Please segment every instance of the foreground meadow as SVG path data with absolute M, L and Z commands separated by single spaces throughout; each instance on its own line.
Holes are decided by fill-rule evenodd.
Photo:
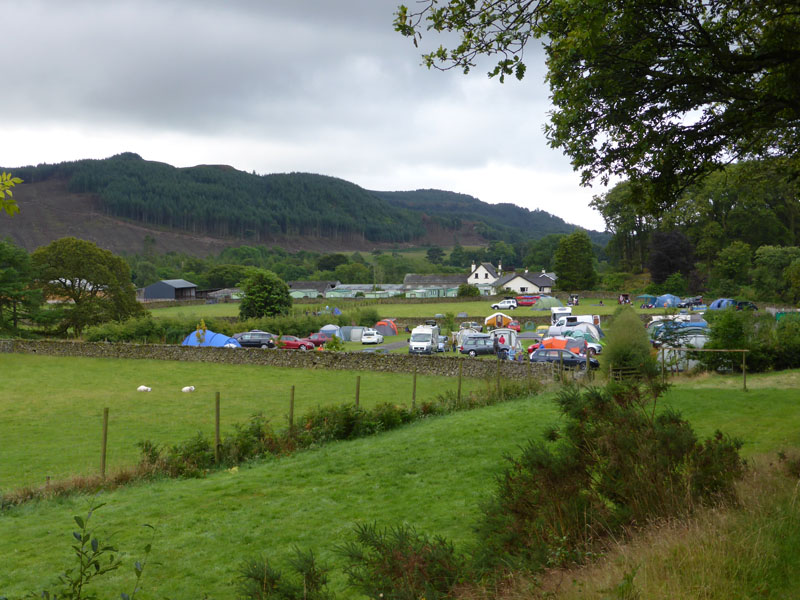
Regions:
M 128 360 L 0 354 L 3 393 L 0 397 L 0 436 L 3 458 L 0 462 L 0 494 L 25 485 L 39 485 L 73 475 L 99 472 L 103 408 L 109 407 L 108 470 L 137 463 L 139 456 L 138 442 L 148 439 L 158 444 L 181 443 L 201 431 L 213 437 L 216 391 L 221 395 L 221 428 L 223 433 L 257 413 L 263 413 L 278 430 L 287 426 L 291 388 L 295 385 L 295 419 L 317 406 L 355 401 L 356 378 L 360 376 L 360 403 L 367 408 L 385 402 L 410 405 L 413 391 L 413 375 L 361 372 L 304 370 L 287 368 L 146 360 Z M 455 378 L 419 376 L 417 380 L 417 402 L 424 402 L 458 386 Z M 467 392 L 486 383 L 464 379 L 463 390 Z M 152 393 L 136 392 L 138 385 L 151 386 Z M 195 393 L 181 393 L 182 386 L 195 385 Z
M 130 592 L 132 561 L 140 557 L 147 538 L 143 523 L 156 527 L 153 553 L 144 578 L 144 598 L 234 598 L 238 568 L 245 559 L 266 555 L 280 560 L 290 555 L 294 546 L 315 551 L 325 562 L 341 565 L 334 549 L 348 538 L 354 522 L 375 522 L 386 527 L 403 521 L 427 533 L 444 535 L 462 548 L 469 544 L 482 501 L 491 491 L 506 454 L 516 454 L 520 446 L 558 420 L 551 393 L 481 409 L 434 418 L 371 438 L 335 443 L 286 458 L 257 463 L 191 480 L 165 480 L 123 488 L 98 497 L 105 504 L 93 518 L 98 529 L 112 535 L 115 543 L 129 554 L 126 568 L 108 577 L 98 588 L 101 597 L 117 597 L 121 591 Z M 718 428 L 745 441 L 744 455 L 773 455 L 780 450 L 800 446 L 800 413 L 794 391 L 798 373 L 755 376 L 748 380 L 749 392 L 742 392 L 734 379 L 719 377 L 680 380 L 658 405 L 675 407 L 691 420 L 700 435 L 710 435 Z M 86 496 L 26 504 L 0 513 L 0 537 L 7 557 L 0 572 L 0 593 L 15 598 L 40 588 L 68 564 L 73 515 L 85 513 L 89 500 Z M 334 573 L 331 586 L 344 597 L 351 596 L 339 571 Z M 180 394 L 162 403 L 181 403 Z M 71 431 L 74 440 L 83 434 Z M 14 462 L 25 462 L 23 453 Z M 45 411 L 39 419 L 50 419 Z M 387 385 L 385 394 L 395 392 Z

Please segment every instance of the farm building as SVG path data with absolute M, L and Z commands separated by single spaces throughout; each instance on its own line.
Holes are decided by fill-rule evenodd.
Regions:
M 192 283 L 182 279 L 174 279 L 170 280 L 164 280 L 157 282 L 145 287 L 143 291 L 143 296 L 144 300 L 192 300 L 196 298 L 197 286 Z

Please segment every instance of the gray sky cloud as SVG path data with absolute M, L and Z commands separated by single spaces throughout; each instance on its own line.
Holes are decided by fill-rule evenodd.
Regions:
M 78 0 L 29 0 L 15 7 L 13 25 L 5 30 L 4 49 L 13 55 L 11 78 L 0 98 L 4 127 L 0 164 L 7 167 L 84 158 L 100 158 L 128 150 L 178 166 L 206 163 L 224 164 L 259 173 L 306 171 L 342 177 L 369 189 L 394 190 L 441 188 L 473 195 L 487 202 L 512 202 L 531 209 L 539 208 L 586 227 L 603 229 L 602 217 L 587 206 L 590 199 L 604 188 L 584 189 L 561 151 L 548 148 L 542 131 L 549 105 L 542 60 L 529 52 L 529 71 L 524 82 L 488 80 L 482 68 L 465 77 L 460 72 L 432 72 L 420 66 L 420 51 L 391 29 L 396 0 L 344 0 L 336 3 L 289 0 L 215 2 L 208 0 Z M 422 44 L 439 44 L 434 35 L 426 35 Z

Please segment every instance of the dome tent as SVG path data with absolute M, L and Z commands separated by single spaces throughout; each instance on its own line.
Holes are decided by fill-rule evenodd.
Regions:
M 328 324 L 319 329 L 319 332 L 338 337 L 340 339 L 344 339 L 344 337 L 339 326 L 334 324 Z
M 711 303 L 708 308 L 710 310 L 718 310 L 723 309 L 729 306 L 735 306 L 736 304 L 735 300 L 728 298 L 718 298 Z
M 551 296 L 541 296 L 532 307 L 533 310 L 545 310 L 554 307 L 562 307 L 564 306 L 562 302 L 556 298 Z
M 241 347 L 240 343 L 235 339 L 224 334 L 220 333 L 216 333 L 210 330 L 206 330 L 202 340 L 198 339 L 197 331 L 193 331 L 183 340 L 182 345 L 187 346 L 220 347 Z
M 656 308 L 660 308 L 675 307 L 681 302 L 680 298 L 674 295 L 670 294 L 665 294 L 656 298 L 654 304 Z

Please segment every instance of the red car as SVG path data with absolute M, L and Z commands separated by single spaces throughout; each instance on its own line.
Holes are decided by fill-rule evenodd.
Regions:
M 513 330 L 517 332 L 521 332 L 521 327 L 520 322 L 516 320 L 509 321 L 508 328 Z
M 539 295 L 521 295 L 516 297 L 517 302 L 519 306 L 533 306 L 540 297 Z
M 318 333 L 313 333 L 309 335 L 306 339 L 310 340 L 316 346 L 321 346 L 330 341 L 332 336 L 321 332 L 316 332 Z
M 283 349 L 296 349 L 305 351 L 306 350 L 312 349 L 316 346 L 313 341 L 307 338 L 298 338 L 294 336 L 284 335 L 278 339 L 278 348 Z

